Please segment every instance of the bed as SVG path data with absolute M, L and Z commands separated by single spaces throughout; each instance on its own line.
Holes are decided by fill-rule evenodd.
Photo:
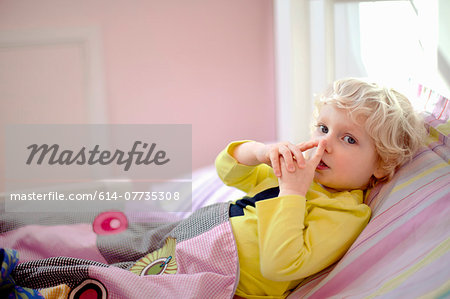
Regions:
M 167 215 L 117 211 L 65 215 L 5 213 L 4 209 L 0 210 L 0 255 L 2 262 L 0 293 L 5 298 L 21 294 L 22 298 L 232 298 L 236 287 L 238 276 L 238 260 L 228 217 L 228 201 L 241 197 L 244 193 L 222 184 L 213 167 L 209 166 L 194 172 L 192 189 L 193 211 L 205 206 L 211 207 L 199 213 L 171 213 L 170 218 L 177 221 L 161 225 Z M 450 109 L 448 99 L 440 97 L 425 118 L 429 133 L 426 147 L 416 154 L 413 160 L 398 171 L 392 180 L 371 190 L 365 201 L 372 209 L 373 214 L 370 222 L 343 258 L 336 264 L 306 279 L 290 294 L 288 298 L 450 298 L 450 120 Z M 201 229 L 190 234 L 187 228 L 200 225 Z M 155 242 L 164 236 L 164 242 Z

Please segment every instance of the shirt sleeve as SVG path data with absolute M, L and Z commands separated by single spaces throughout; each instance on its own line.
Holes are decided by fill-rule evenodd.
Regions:
M 247 193 L 248 193 L 252 190 L 264 180 L 273 180 L 278 181 L 271 167 L 265 164 L 261 164 L 254 166 L 249 166 L 238 163 L 238 162 L 231 154 L 235 147 L 243 143 L 250 142 L 247 140 L 242 141 L 231 142 L 216 158 L 215 164 L 218 175 L 225 184 L 229 186 L 235 187 Z
M 320 205 L 312 205 L 307 210 L 305 197 L 297 195 L 288 195 L 257 202 L 256 206 L 258 222 L 258 236 L 260 252 L 260 264 L 262 275 L 268 279 L 276 281 L 289 281 L 303 278 L 318 272 L 339 260 L 345 253 L 369 221 L 371 212 L 369 207 L 363 204 L 342 205 L 342 200 L 327 198 L 326 204 Z

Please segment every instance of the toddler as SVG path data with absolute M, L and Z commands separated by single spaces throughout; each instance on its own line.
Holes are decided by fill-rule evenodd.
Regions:
M 425 134 L 423 122 L 413 109 L 406 97 L 396 91 L 357 79 L 350 78 L 337 81 L 316 103 L 317 113 L 315 127 L 311 141 L 294 145 L 288 142 L 268 144 L 251 141 L 232 142 L 216 159 L 217 172 L 225 184 L 239 188 L 248 194 L 230 205 L 230 218 L 238 250 L 240 273 L 239 284 L 235 293 L 236 297 L 255 298 L 266 296 L 273 298 L 283 298 L 306 277 L 318 272 L 339 260 L 349 248 L 370 220 L 371 210 L 364 202 L 365 191 L 379 183 L 390 179 L 399 166 L 410 160 L 420 146 Z M 310 159 L 304 156 L 305 151 L 313 149 Z

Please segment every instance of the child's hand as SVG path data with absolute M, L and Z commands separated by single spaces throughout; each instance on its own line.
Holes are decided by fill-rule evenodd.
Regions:
M 298 168 L 304 168 L 306 165 L 306 163 L 302 152 L 312 148 L 318 145 L 318 140 L 311 141 L 302 143 L 295 145 L 291 143 L 287 142 L 283 142 L 274 144 L 265 145 L 259 149 L 256 153 L 256 157 L 259 162 L 267 164 L 272 167 L 276 176 L 279 177 L 282 175 L 280 159 L 283 158 L 283 162 L 288 172 L 294 172 L 298 166 Z
M 281 167 L 281 176 L 278 178 L 280 190 L 280 195 L 296 194 L 305 196 L 314 177 L 314 173 L 317 166 L 320 162 L 325 149 L 326 143 L 325 139 L 320 141 L 312 141 L 300 144 L 295 146 L 304 151 L 314 147 L 318 147 L 313 156 L 309 160 L 302 160 L 306 163 L 303 167 L 299 167 L 296 163 L 292 163 L 296 170 L 289 172 L 287 160 L 282 156 L 279 158 Z

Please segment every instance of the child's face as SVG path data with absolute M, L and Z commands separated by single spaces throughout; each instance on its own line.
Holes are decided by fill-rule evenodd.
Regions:
M 313 134 L 313 139 L 327 139 L 327 145 L 321 162 L 316 169 L 315 173 L 314 180 L 324 186 L 338 191 L 358 189 L 366 189 L 372 174 L 379 178 L 380 174 L 378 168 L 378 158 L 373 141 L 367 133 L 361 123 L 356 123 L 351 119 L 346 110 L 335 107 L 333 104 L 325 104 L 322 108 L 316 123 L 317 127 Z

